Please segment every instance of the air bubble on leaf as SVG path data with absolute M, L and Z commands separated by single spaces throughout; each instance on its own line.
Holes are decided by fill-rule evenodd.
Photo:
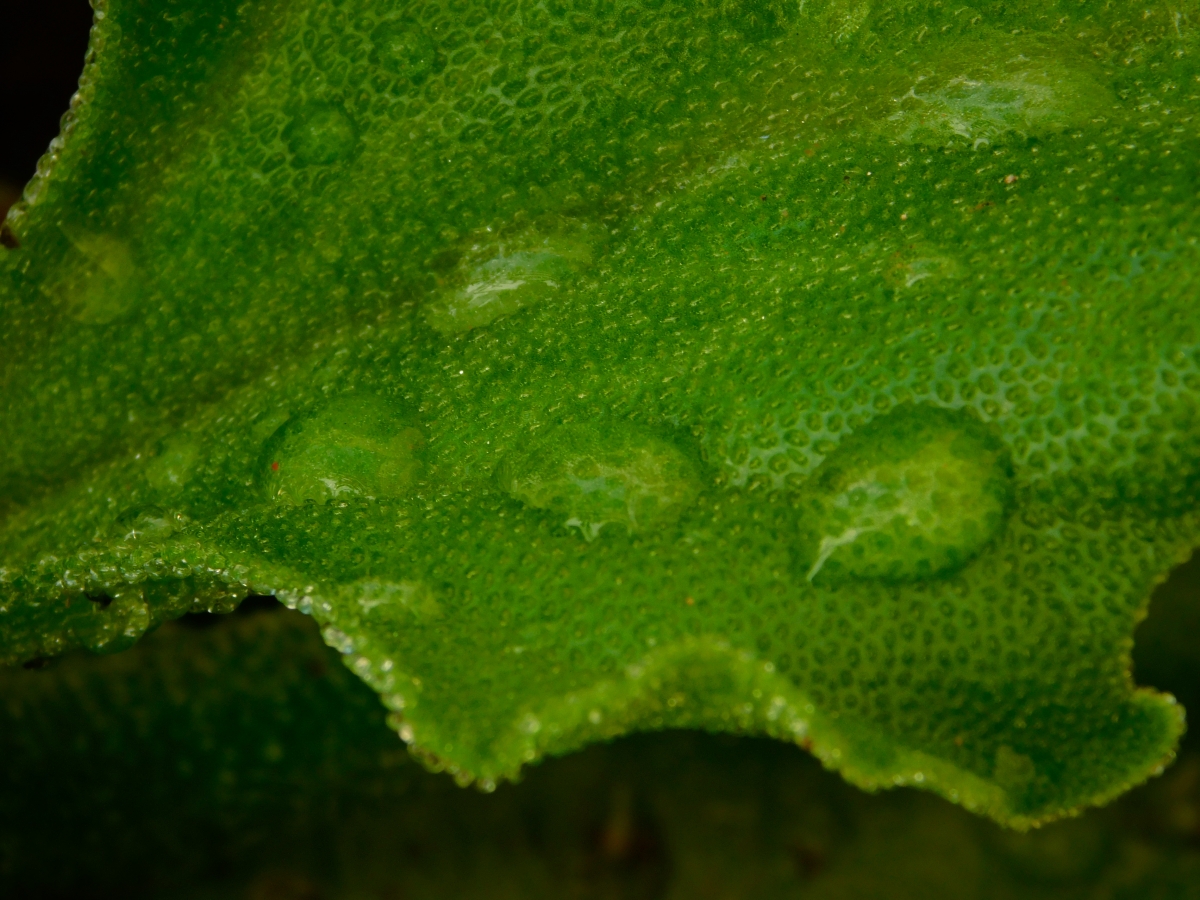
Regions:
M 378 25 L 371 34 L 371 40 L 377 54 L 379 65 L 387 71 L 416 82 L 424 78 L 433 69 L 436 59 L 436 46 L 430 35 L 415 22 L 400 19 L 386 21 Z
M 268 496 L 279 502 L 299 504 L 309 501 L 320 503 L 337 497 L 397 497 L 409 494 L 420 473 L 419 452 L 424 445 L 423 435 L 391 402 L 373 395 L 351 394 L 336 398 L 314 412 L 293 416 L 270 437 L 258 464 L 259 475 Z
M 896 102 L 899 108 L 887 118 L 882 130 L 904 143 L 943 146 L 958 143 L 977 148 L 999 141 L 1007 135 L 1038 136 L 1055 133 L 1099 115 L 1113 103 L 1108 91 L 1079 65 L 1064 61 L 1060 52 L 1049 52 L 1037 45 L 998 36 L 995 41 L 957 44 L 954 51 L 941 57 L 932 73 L 921 77 Z
M 101 593 L 87 595 L 91 605 L 88 614 L 75 629 L 84 646 L 94 652 L 110 653 L 126 649 L 134 644 L 149 627 L 151 623 L 150 610 L 146 603 L 143 590 L 137 586 L 124 586 Z
M 595 231 L 587 225 L 570 224 L 558 226 L 551 235 L 540 230 L 491 244 L 477 244 L 460 267 L 456 285 L 425 307 L 425 318 L 435 330 L 446 335 L 458 333 L 482 326 L 543 301 L 563 288 L 564 282 L 590 263 L 595 249 Z
M 70 250 L 60 263 L 59 276 L 42 290 L 53 300 L 67 303 L 77 321 L 90 325 L 105 325 L 120 319 L 134 310 L 138 294 L 137 272 L 132 252 L 127 242 L 110 234 L 92 232 L 61 223 L 60 228 L 70 241 Z
M 878 420 L 843 443 L 819 468 L 803 511 L 806 579 L 836 580 L 848 577 L 907 581 L 944 574 L 962 567 L 988 543 L 1006 519 L 1012 487 L 1008 461 L 1003 445 L 987 428 L 963 412 L 924 407 L 901 409 Z
M 497 473 L 501 484 L 508 493 L 532 508 L 550 510 L 561 516 L 564 525 L 577 529 L 588 540 L 594 539 L 606 525 L 618 524 L 631 531 L 661 525 L 676 519 L 696 499 L 701 487 L 698 469 L 691 459 L 669 442 L 625 425 L 579 424 L 558 427 L 534 440 L 531 445 L 508 456 Z
M 296 163 L 300 165 L 326 165 L 352 157 L 358 149 L 358 132 L 356 126 L 347 114 L 335 105 L 328 103 L 313 101 L 298 109 L 284 132 L 284 137 Z

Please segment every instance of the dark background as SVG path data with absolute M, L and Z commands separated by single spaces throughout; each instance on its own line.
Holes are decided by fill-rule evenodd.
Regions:
M 33 176 L 37 161 L 59 129 L 59 122 L 77 86 L 85 55 L 93 11 L 86 0 L 9 0 L 0 5 L 0 110 L 0 215 L 18 197 L 23 186 Z

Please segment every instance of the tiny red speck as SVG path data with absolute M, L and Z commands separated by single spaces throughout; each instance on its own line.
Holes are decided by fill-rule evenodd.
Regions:
M 272 471 L 278 471 L 279 469 L 279 462 L 276 461 L 272 462 L 271 467 Z

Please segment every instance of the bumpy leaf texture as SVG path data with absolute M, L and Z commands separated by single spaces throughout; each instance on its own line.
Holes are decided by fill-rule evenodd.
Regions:
M 1129 2 L 884 3 L 867 1 L 311 0 L 296 2 L 113 0 L 100 6 L 80 93 L 38 175 L 4 225 L 0 283 L 0 566 L 0 654 L 12 664 L 82 646 L 117 651 L 160 622 L 194 609 L 229 610 L 248 592 L 270 593 L 315 617 L 352 669 L 379 692 L 401 737 L 429 764 L 488 789 L 537 758 L 631 731 L 686 726 L 796 740 L 861 787 L 917 784 L 1013 826 L 1029 825 L 1114 796 L 1169 761 L 1184 718 L 1172 698 L 1133 686 L 1128 651 L 1151 588 L 1200 541 L 1200 308 L 1196 304 L 1200 10 L 1192 0 L 1145 9 Z

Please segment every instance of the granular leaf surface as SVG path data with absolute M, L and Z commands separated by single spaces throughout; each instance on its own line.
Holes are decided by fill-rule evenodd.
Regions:
M 248 592 L 269 593 L 315 617 L 352 669 L 380 694 L 401 737 L 429 764 L 488 789 L 537 758 L 637 730 L 690 726 L 798 741 L 859 786 L 920 785 L 1009 824 L 1027 826 L 1115 796 L 1168 761 L 1184 720 L 1172 698 L 1135 687 L 1127 669 L 1132 633 L 1153 586 L 1200 541 L 1197 121 L 1200 87 L 1194 3 L 1145 10 L 1127 3 L 886 4 L 866 2 L 391 2 L 205 3 L 111 0 L 99 8 L 83 84 L 60 137 L 7 223 L 0 267 L 0 656 L 15 664 L 82 646 L 109 653 L 184 611 L 232 609 Z

